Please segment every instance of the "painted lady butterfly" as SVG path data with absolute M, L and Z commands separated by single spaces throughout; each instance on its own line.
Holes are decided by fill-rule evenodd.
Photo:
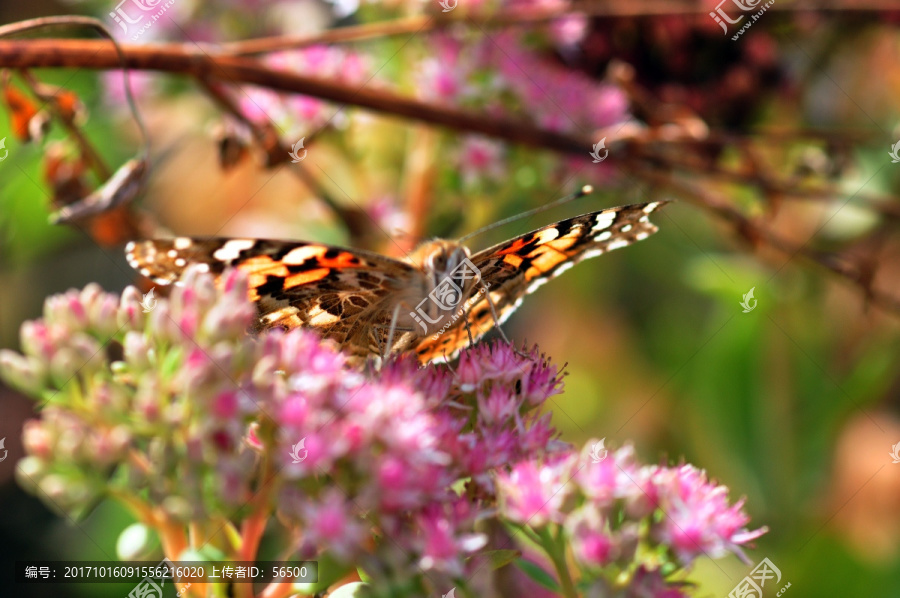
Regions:
M 422 363 L 447 360 L 509 317 L 525 296 L 578 262 L 642 240 L 657 231 L 647 216 L 667 202 L 654 202 L 612 208 L 563 220 L 473 254 L 459 242 L 444 240 L 426 241 L 403 261 L 374 253 L 303 242 L 248 239 L 194 239 L 185 237 L 130 242 L 126 249 L 128 262 L 143 275 L 162 285 L 174 283 L 189 264 L 202 263 L 216 275 L 228 267 L 235 267 L 249 274 L 250 298 L 258 304 L 259 314 L 256 329 L 307 327 L 315 329 L 354 356 L 365 357 L 413 351 Z

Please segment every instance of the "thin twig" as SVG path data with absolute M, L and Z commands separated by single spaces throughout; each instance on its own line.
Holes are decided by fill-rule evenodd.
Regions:
M 50 111 L 62 124 L 68 133 L 78 145 L 84 159 L 92 168 L 99 181 L 106 181 L 112 174 L 111 170 L 83 133 L 74 120 L 74 114 L 67 114 L 62 111 L 57 100 L 59 93 L 67 90 L 46 84 L 38 80 L 27 69 L 21 69 L 20 75 L 34 95 L 48 106 Z

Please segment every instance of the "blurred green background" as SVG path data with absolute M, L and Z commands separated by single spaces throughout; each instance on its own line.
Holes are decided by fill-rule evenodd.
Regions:
M 900 467 L 888 455 L 900 438 L 900 315 L 867 304 L 863 291 L 798 257 L 741 242 L 734 231 L 689 201 L 679 201 L 654 218 L 661 232 L 634 247 L 582 264 L 526 301 L 504 329 L 513 340 L 535 343 L 557 363 L 567 363 L 566 393 L 555 399 L 554 422 L 572 444 L 604 436 L 613 447 L 631 441 L 644 461 L 692 462 L 731 488 L 733 498 L 745 496 L 754 524 L 771 528 L 749 555 L 753 563 L 767 556 L 791 584 L 787 596 L 900 597 Z M 900 169 L 886 154 L 900 136 L 900 11 L 885 10 L 784 11 L 767 14 L 737 41 L 723 35 L 703 7 L 692 14 L 584 18 L 577 36 L 537 27 L 514 39 L 533 56 L 599 84 L 612 64 L 630 64 L 639 83 L 662 101 L 688 106 L 715 132 L 748 136 L 765 163 L 786 180 L 833 185 L 833 197 L 777 204 L 751 186 L 725 185 L 700 171 L 694 180 L 723 192 L 738 207 L 802 247 L 877 256 L 876 286 L 900 297 L 900 244 L 896 218 L 869 210 L 861 195 L 878 194 L 897 210 Z M 318 106 L 313 117 L 301 103 L 255 95 L 249 103 L 273 116 L 286 144 L 315 133 L 306 167 L 322 190 L 347 208 L 364 210 L 378 222 L 369 244 L 395 254 L 390 237 L 405 245 L 410 231 L 455 237 L 551 201 L 589 182 L 595 194 L 475 237 L 469 243 L 475 249 L 574 214 L 667 196 L 667 191 L 619 171 L 614 144 L 609 161 L 599 165 L 540 149 L 502 144 L 375 113 Z M 141 111 L 152 134 L 154 170 L 139 205 L 169 230 L 186 235 L 222 234 L 351 243 L 355 240 L 302 180 L 282 168 L 264 169 L 255 154 L 228 171 L 220 168 L 215 141 L 224 116 L 196 84 L 178 74 L 136 76 Z M 0 129 L 10 155 L 0 163 L 0 347 L 17 347 L 20 322 L 39 316 L 45 296 L 94 281 L 113 291 L 136 281 L 119 247 L 99 247 L 85 231 L 47 224 L 50 197 L 43 164 L 49 146 L 67 138 L 58 125 L 41 144 L 15 140 L 5 107 Z M 22 453 L 19 436 L 33 404 L 0 386 L 0 434 L 10 455 L 0 463 L 0 552 L 8 575 L 15 559 L 107 559 L 130 516 L 108 502 L 77 524 L 58 517 L 16 486 L 11 472 Z M 193 2 L 178 0 L 168 24 L 139 41 L 220 41 L 396 18 L 435 10 L 417 3 L 339 4 L 308 2 Z M 44 69 L 37 76 L 77 92 L 90 115 L 81 130 L 113 168 L 132 156 L 140 146 L 133 122 L 121 101 L 119 75 L 82 69 Z M 429 100 L 422 78 L 435 83 L 432 59 L 449 72 L 446 43 L 424 35 L 372 40 L 352 46 L 377 84 Z M 733 557 L 719 561 L 699 560 L 694 570 L 698 596 L 725 596 L 750 568 Z M 453 97 L 458 106 L 539 121 L 509 98 L 488 102 L 478 94 L 491 87 L 489 67 L 471 74 L 471 90 Z M 0 23 L 74 11 L 106 17 L 106 2 L 0 4 Z M 7 587 L 11 596 L 125 596 L 129 588 L 118 585 Z M 797 132 L 823 130 L 848 141 L 810 140 Z M 631 103 L 632 116 L 648 123 L 661 116 Z M 758 306 L 744 314 L 738 302 L 753 287 Z M 448 33 L 465 48 L 482 30 Z M 735 165 L 727 144 L 713 160 Z M 504 4 L 479 3 L 474 8 L 503 11 Z M 557 110 L 565 117 L 566 106 L 555 101 L 542 116 Z M 510 8 L 542 8 L 536 3 L 509 3 Z

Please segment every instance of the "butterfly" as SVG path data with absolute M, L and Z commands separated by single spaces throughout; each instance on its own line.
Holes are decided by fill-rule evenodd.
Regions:
M 518 308 L 525 296 L 579 262 L 647 238 L 659 229 L 649 221 L 649 215 L 668 202 L 660 201 L 611 208 L 566 219 L 474 253 L 460 242 L 441 239 L 426 241 L 404 259 L 396 259 L 368 251 L 340 248 L 313 242 L 183 237 L 129 242 L 125 250 L 128 261 L 139 273 L 162 285 L 174 284 L 189 265 L 196 264 L 218 276 L 228 267 L 245 271 L 249 280 L 249 298 L 259 306 L 254 330 L 313 328 L 353 357 L 366 358 L 413 352 L 421 363 L 448 361 L 504 321 Z

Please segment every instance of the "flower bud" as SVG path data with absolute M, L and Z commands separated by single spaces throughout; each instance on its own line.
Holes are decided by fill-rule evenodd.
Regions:
M 91 329 L 99 335 L 106 337 L 114 335 L 119 329 L 119 325 L 117 320 L 119 303 L 117 299 L 114 295 L 104 293 L 93 302 L 89 309 L 89 319 Z
M 57 389 L 62 390 L 84 363 L 79 357 L 76 351 L 69 347 L 62 347 L 56 352 L 51 361 L 49 371 L 52 383 Z
M 31 395 L 39 396 L 44 389 L 45 381 L 43 372 L 36 371 L 42 369 L 36 359 L 23 356 L 8 350 L 0 350 L 0 377 L 11 386 L 18 389 L 24 393 Z
M 40 420 L 28 420 L 23 424 L 22 441 L 23 445 L 27 453 L 43 459 L 50 459 L 54 446 L 54 440 L 52 436 L 45 427 L 44 423 Z
M 118 559 L 122 561 L 140 560 L 149 559 L 155 550 L 159 543 L 155 533 L 148 527 L 141 523 L 134 523 L 123 530 L 119 535 L 116 544 L 116 550 Z
M 27 456 L 18 461 L 15 472 L 15 476 L 18 483 L 25 490 L 32 493 L 36 493 L 39 483 L 47 473 L 48 469 L 46 461 L 36 456 Z
M 123 350 L 126 363 L 134 370 L 139 372 L 149 368 L 150 364 L 149 356 L 150 350 L 146 338 L 142 332 L 132 330 L 126 333 L 123 342 Z
M 142 305 L 142 296 L 138 289 L 132 286 L 129 286 L 123 291 L 117 315 L 117 324 L 121 327 L 131 330 L 139 330 L 143 328 L 145 324 L 145 315 Z

